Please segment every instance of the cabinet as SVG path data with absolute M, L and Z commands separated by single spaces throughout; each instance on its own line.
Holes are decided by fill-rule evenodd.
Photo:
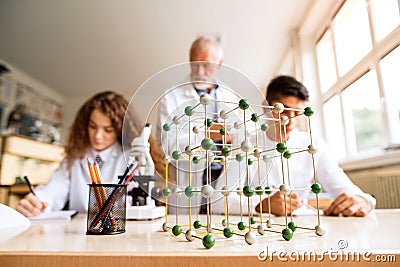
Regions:
M 51 144 L 37 141 L 27 137 L 15 135 L 1 137 L 0 180 L 0 184 L 3 189 L 3 199 L 5 190 L 8 186 L 8 193 L 11 194 L 23 195 L 30 191 L 24 184 L 16 184 L 16 178 L 19 177 L 28 176 L 32 184 L 36 185 L 41 184 L 46 184 L 49 180 L 53 172 L 58 166 L 64 155 L 64 148 L 61 146 Z M 5 202 L 10 202 L 7 196 Z M 6 203 L 11 205 L 11 203 Z

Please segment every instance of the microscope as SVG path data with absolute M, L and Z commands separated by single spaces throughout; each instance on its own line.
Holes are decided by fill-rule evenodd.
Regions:
M 133 220 L 151 220 L 165 216 L 165 206 L 156 206 L 155 203 L 154 197 L 160 194 L 160 190 L 154 183 L 162 178 L 155 176 L 155 168 L 154 163 L 150 154 L 150 145 L 148 141 L 151 134 L 151 125 L 147 123 L 143 129 L 139 137 L 133 139 L 131 145 L 131 149 L 128 160 L 128 164 L 135 163 L 140 163 L 140 167 L 136 175 L 132 178 L 135 180 L 128 185 L 128 191 L 126 213 L 126 218 Z

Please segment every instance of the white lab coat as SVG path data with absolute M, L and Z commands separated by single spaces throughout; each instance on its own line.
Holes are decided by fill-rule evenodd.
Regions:
M 191 123 L 189 128 L 188 117 L 183 115 L 186 106 L 195 106 L 199 101 L 199 96 L 190 83 L 180 87 L 174 88 L 166 92 L 159 103 L 158 137 L 162 142 L 164 152 L 171 157 L 172 152 L 176 150 L 182 153 L 181 158 L 189 158 L 183 152 L 189 143 L 189 131 L 190 133 L 190 144 L 194 147 L 198 146 L 204 137 L 204 106 L 202 105 L 196 108 L 196 114 L 190 117 Z M 229 161 L 226 169 L 212 185 L 217 190 L 221 190 L 225 184 L 228 189 L 243 189 L 244 185 L 249 184 L 254 188 L 259 185 L 264 188 L 268 185 L 277 190 L 282 183 L 282 166 L 280 156 L 266 162 L 262 160 L 258 161 L 254 156 L 250 156 L 255 163 L 247 167 L 245 158 L 240 163 L 233 159 Z M 370 209 L 374 208 L 376 201 L 373 197 L 361 191 L 348 177 L 338 165 L 335 159 L 331 156 L 325 143 L 320 139 L 313 137 L 313 144 L 318 147 L 318 152 L 314 155 L 317 179 L 327 193 L 334 199 L 343 192 L 364 197 L 370 205 Z M 171 172 L 177 173 L 177 182 L 168 186 L 181 194 L 174 194 L 169 198 L 170 212 L 175 213 L 175 206 L 179 206 L 179 213 L 187 213 L 189 205 L 189 199 L 183 192 L 189 183 L 189 177 L 195 190 L 199 191 L 203 185 L 202 178 L 205 167 L 205 162 L 189 165 L 187 160 L 177 161 L 171 159 L 170 164 L 176 167 L 179 171 L 172 168 Z M 287 159 L 284 160 L 285 183 L 289 185 L 289 178 L 291 187 L 306 190 L 295 191 L 301 198 L 307 199 L 314 176 L 311 156 L 308 152 L 294 153 L 289 160 L 289 175 L 287 171 Z M 240 197 L 236 192 L 230 192 L 228 201 L 229 212 L 233 214 L 248 213 L 248 206 L 254 212 L 257 205 L 266 195 L 259 196 L 255 194 L 248 204 L 248 198 L 244 196 Z M 310 144 L 310 138 L 308 133 L 293 130 L 287 144 L 288 149 L 293 152 L 300 149 L 307 149 Z M 216 91 L 218 100 L 237 103 L 240 98 L 225 87 L 221 87 Z M 217 213 L 224 213 L 224 198 L 221 193 L 215 192 L 212 198 L 212 212 Z M 264 150 L 272 147 L 272 154 L 280 154 L 274 150 L 276 142 L 269 140 L 264 133 L 257 133 L 260 144 L 265 146 Z M 233 146 L 237 148 L 244 139 L 242 129 L 237 130 L 230 128 L 230 132 L 236 133 L 232 142 Z M 242 112 L 233 113 L 227 121 L 227 125 L 231 126 L 236 122 L 243 122 Z M 195 194 L 192 198 L 193 213 L 197 213 L 202 202 L 200 194 Z M 233 105 L 229 104 L 219 103 L 218 111 L 232 109 Z M 173 117 L 182 115 L 179 125 L 173 124 Z M 171 130 L 167 132 L 161 129 L 165 123 L 171 124 Z M 201 129 L 198 134 L 194 134 L 192 128 L 196 125 Z M 248 135 L 250 142 L 255 145 L 254 132 L 252 136 Z M 247 123 L 250 128 L 253 123 Z
M 117 141 L 116 143 L 104 151 L 98 152 L 91 150 L 82 158 L 77 160 L 73 163 L 70 173 L 67 169 L 66 159 L 61 162 L 59 166 L 52 175 L 48 184 L 37 186 L 36 191 L 37 197 L 42 201 L 47 202 L 48 206 L 47 210 L 61 210 L 69 200 L 69 209 L 76 210 L 80 212 L 86 212 L 88 208 L 89 186 L 87 185 L 92 183 L 89 173 L 87 159 L 92 160 L 99 154 L 103 161 L 104 165 L 101 170 L 103 183 L 112 183 L 116 184 L 118 181 L 118 176 L 123 174 L 126 168 L 126 164 L 121 145 Z
M 184 111 L 187 106 L 194 106 L 199 103 L 200 98 L 196 91 L 190 83 L 188 84 L 183 83 L 184 85 L 170 89 L 165 91 L 159 102 L 158 111 L 157 136 L 157 140 L 162 141 L 163 149 L 167 154 L 171 154 L 173 150 L 176 150 L 176 138 L 175 131 L 176 125 L 172 123 L 174 117 L 184 115 Z M 220 84 L 216 92 L 216 99 L 222 101 L 231 102 L 236 104 L 222 103 L 218 103 L 217 108 L 218 111 L 224 110 L 229 110 L 236 106 L 240 97 L 227 86 Z M 200 130 L 196 141 L 195 135 L 191 131 L 191 144 L 195 145 L 204 138 L 204 129 L 203 125 L 204 111 L 204 106 L 200 104 L 195 110 L 195 114 L 190 117 L 191 121 L 191 125 L 190 132 L 194 126 L 198 126 Z M 183 116 L 179 125 L 178 126 L 178 147 L 182 150 L 189 144 L 188 129 L 188 116 Z M 240 119 L 236 117 L 237 113 L 233 112 L 230 117 L 226 120 L 227 124 L 232 123 Z M 171 128 L 169 132 L 164 131 L 162 127 L 166 123 L 170 124 Z M 168 147 L 166 141 L 168 138 Z
M 185 147 L 189 145 L 189 132 L 190 134 L 190 144 L 193 147 L 198 146 L 205 135 L 204 128 L 204 115 L 205 107 L 201 104 L 195 108 L 195 114 L 190 117 L 190 128 L 189 125 L 189 117 L 184 115 L 184 111 L 187 106 L 194 106 L 199 103 L 200 98 L 190 82 L 188 81 L 181 86 L 176 87 L 166 91 L 160 99 L 158 109 L 157 138 L 161 144 L 165 154 L 170 156 L 174 150 L 185 151 Z M 217 111 L 226 110 L 230 110 L 237 106 L 240 97 L 227 86 L 218 82 L 219 86 L 216 92 L 216 99 L 227 102 L 223 103 L 218 102 L 217 107 Z M 184 161 L 179 161 L 178 164 L 177 180 L 181 190 L 184 190 L 188 184 L 189 172 L 189 164 Z M 203 161 L 191 168 L 192 174 L 192 185 L 199 188 L 203 185 L 202 177 L 205 167 L 205 162 Z M 181 210 L 184 210 L 189 204 L 189 200 L 184 194 L 180 194 L 178 201 L 175 197 L 169 197 L 169 205 L 174 206 L 178 203 Z M 227 125 L 233 125 L 233 122 L 241 120 L 237 116 L 237 112 L 232 112 L 226 121 Z M 195 206 L 194 212 L 198 212 L 198 207 L 201 203 L 201 197 L 198 195 L 192 198 L 192 205 Z M 173 117 L 183 115 L 178 125 L 173 124 Z M 171 130 L 167 132 L 163 130 L 163 125 L 167 123 L 171 125 Z M 192 130 L 195 125 L 199 128 L 199 134 L 194 134 Z M 171 165 L 176 166 L 176 161 L 171 159 Z M 170 184 L 171 189 L 177 186 L 175 184 Z M 182 154 L 186 159 L 187 155 Z M 173 206 L 171 211 L 174 212 Z M 177 171 L 174 168 L 173 172 Z
M 363 192 L 359 187 L 354 184 L 338 165 L 336 161 L 332 156 L 326 144 L 319 138 L 313 137 L 313 144 L 318 148 L 318 152 L 314 154 L 317 182 L 321 184 L 323 189 L 334 199 L 342 193 L 346 192 L 351 195 L 357 195 L 363 197 L 368 201 L 370 210 L 375 207 L 376 201 L 372 196 Z M 289 179 L 291 187 L 296 189 L 307 188 L 307 190 L 293 191 L 305 200 L 309 195 L 314 176 L 311 153 L 306 152 L 294 153 L 289 160 L 289 175 L 288 171 L 286 158 L 283 165 L 285 176 L 285 183 L 289 185 Z M 260 178 L 263 189 L 268 185 L 277 190 L 282 183 L 282 163 L 279 156 L 266 162 L 260 159 Z M 227 171 L 228 181 L 228 188 L 234 189 L 238 188 L 242 189 L 246 183 L 246 175 L 245 164 L 244 160 L 240 163 L 232 161 Z M 291 133 L 290 138 L 286 144 L 288 148 L 291 152 L 307 149 L 310 144 L 310 138 L 308 133 L 295 130 Z M 240 214 L 240 199 L 239 195 L 235 193 L 231 193 L 228 200 L 230 213 L 235 214 Z M 258 184 L 258 164 L 256 158 L 253 163 L 249 168 L 249 172 L 250 184 L 255 188 Z M 224 213 L 224 204 L 221 200 L 214 203 L 213 211 L 216 213 Z M 260 197 L 255 194 L 250 198 L 252 212 L 255 212 L 255 207 L 260 201 Z M 248 198 L 242 195 L 242 212 L 248 213 Z M 276 148 L 276 143 L 264 137 L 266 147 Z M 224 179 L 219 179 L 216 188 L 219 189 L 224 185 Z M 274 150 L 275 155 L 280 155 Z M 218 198 L 222 198 L 221 193 Z M 265 193 L 262 198 L 266 197 Z

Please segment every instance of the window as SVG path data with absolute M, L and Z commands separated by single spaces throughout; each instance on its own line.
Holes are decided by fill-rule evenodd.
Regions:
M 317 55 L 319 72 L 321 88 L 321 92 L 326 92 L 337 80 L 337 75 L 335 57 L 334 49 L 333 44 L 333 39 L 332 32 L 329 28 L 323 36 L 320 41 L 317 45 Z
M 346 156 L 345 138 L 344 134 L 343 127 L 336 127 L 343 124 L 343 118 L 341 110 L 340 100 L 338 94 L 328 101 L 323 107 L 324 112 L 326 135 L 327 142 L 330 144 L 330 148 L 334 150 L 335 155 L 339 158 L 342 158 Z
M 353 83 L 342 92 L 345 125 L 347 130 L 347 138 L 350 140 L 354 140 L 354 142 L 349 142 L 348 154 L 353 155 L 357 154 L 357 153 L 378 147 L 382 147 L 384 138 L 382 131 L 383 127 L 381 118 L 380 99 L 376 75 L 375 71 L 371 70 Z
M 388 129 L 390 141 L 389 145 L 392 144 L 400 144 L 400 91 L 399 87 L 400 61 L 400 47 L 398 46 L 381 60 L 380 63 L 382 79 L 384 93 L 385 95 L 384 102 L 387 109 L 388 123 Z
M 370 3 L 372 14 L 374 28 L 375 38 L 376 41 L 380 41 L 385 37 L 399 25 L 400 21 L 399 14 L 398 5 L 396 0 L 369 0 Z
M 365 0 L 347 0 L 333 21 L 334 41 L 336 49 L 336 53 L 339 75 L 342 76 L 347 72 L 371 50 L 372 46 L 371 35 L 370 33 L 368 17 Z
M 348 0 L 342 2 L 340 8 L 333 13 L 322 34 L 315 43 L 315 49 L 317 58 L 319 81 L 319 88 L 321 97 L 320 104 L 323 108 L 324 125 L 327 142 L 336 154 L 337 158 L 343 160 L 379 152 L 384 148 L 400 144 L 400 82 L 398 78 L 400 74 L 400 25 L 399 4 L 398 0 Z

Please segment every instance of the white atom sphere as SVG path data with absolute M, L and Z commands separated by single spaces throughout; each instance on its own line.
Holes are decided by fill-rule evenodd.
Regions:
M 209 160 L 210 162 L 214 160 L 215 158 L 215 153 L 210 151 L 208 155 L 209 156 Z
M 315 232 L 318 236 L 322 236 L 326 234 L 326 230 L 323 226 L 319 225 L 318 224 L 315 228 Z
M 190 145 L 189 145 L 185 147 L 185 153 L 190 156 L 191 155 L 193 154 L 193 147 Z
M 234 124 L 234 128 L 238 130 L 239 129 L 241 128 L 241 123 L 239 122 L 235 122 Z
M 262 224 L 259 224 L 257 228 L 258 232 L 260 235 L 264 235 L 265 232 L 264 227 Z
M 245 239 L 246 243 L 248 243 L 250 245 L 254 244 L 256 240 L 256 236 L 254 232 L 247 232 L 245 235 Z
M 270 219 L 266 221 L 266 224 L 268 228 L 272 228 L 274 223 L 275 222 L 271 219 Z
M 227 225 L 227 221 L 228 220 L 224 219 L 222 221 L 222 226 L 227 227 L 228 223 Z
M 210 98 L 209 94 L 202 94 L 200 97 L 200 103 L 203 105 L 207 105 L 211 102 L 211 98 Z
M 164 232 L 170 231 L 169 230 L 171 226 L 171 224 L 167 222 L 165 222 L 164 224 L 163 222 L 162 228 Z
M 196 231 L 192 230 L 194 229 L 190 229 L 186 231 L 185 236 L 188 241 L 192 241 L 194 240 L 196 235 Z
M 274 112 L 278 114 L 282 113 L 284 110 L 284 105 L 281 103 L 277 103 L 275 104 L 274 105 L 273 112 Z
M 286 195 L 286 196 L 290 194 L 291 192 L 291 190 L 290 186 L 286 184 L 282 184 L 279 188 L 279 190 L 282 195 Z
M 229 116 L 226 111 L 227 110 L 221 110 L 219 115 L 221 119 L 226 120 Z
M 247 140 L 246 140 L 242 142 L 241 145 L 241 150 L 244 152 L 249 152 L 252 146 L 252 144 Z
M 199 132 L 199 128 L 196 126 L 194 126 L 192 130 L 195 134 L 198 134 Z
M 318 148 L 314 145 L 312 145 L 312 144 L 308 146 L 308 152 L 311 154 L 316 154 L 318 152 Z
M 257 158 L 259 158 L 261 154 L 260 150 L 256 148 L 255 150 L 254 148 L 254 156 Z
M 282 116 L 281 119 L 281 123 L 284 127 L 285 126 L 289 123 L 289 118 L 286 116 Z
M 173 123 L 177 125 L 181 123 L 181 121 L 178 116 L 174 116 L 173 119 Z
M 236 190 L 238 195 L 242 195 L 243 193 L 243 191 L 239 186 Z
M 214 188 L 210 185 L 204 185 L 201 190 L 201 194 L 204 198 L 208 198 L 212 197 L 212 196 L 214 192 Z
M 179 186 L 172 188 L 171 193 L 172 196 L 178 196 L 179 193 L 183 191 Z
M 164 155 L 163 159 L 163 163 L 165 164 L 169 163 L 169 156 L 168 155 Z
M 266 154 L 263 156 L 263 161 L 267 163 L 270 159 Z
M 230 195 L 230 191 L 228 187 L 226 185 L 221 188 L 223 196 L 224 195 L 225 196 L 229 196 Z

